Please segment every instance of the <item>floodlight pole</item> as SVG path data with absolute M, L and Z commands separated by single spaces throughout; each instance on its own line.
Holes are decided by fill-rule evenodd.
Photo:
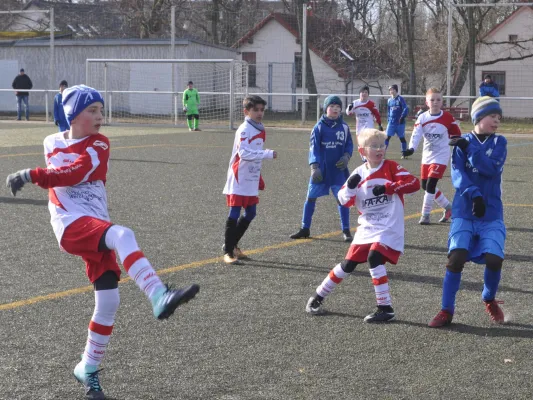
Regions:
M 49 64 L 50 88 L 54 88 L 56 84 L 55 79 L 55 50 L 54 35 L 55 31 L 54 12 L 53 6 L 50 10 L 50 19 L 50 55 Z M 47 111 L 46 116 L 46 122 L 49 122 L 49 116 Z M 46 92 L 45 96 L 47 97 L 48 95 Z
M 303 126 L 306 120 L 306 114 L 307 110 L 306 103 L 307 98 L 305 94 L 307 83 L 307 35 L 307 3 L 305 0 L 303 3 L 302 28 L 302 89 L 302 117 L 301 122 Z

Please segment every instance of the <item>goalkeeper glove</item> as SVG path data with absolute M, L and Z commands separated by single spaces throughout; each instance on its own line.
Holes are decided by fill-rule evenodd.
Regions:
M 465 138 L 458 136 L 457 137 L 453 137 L 449 142 L 450 147 L 451 146 L 455 146 L 460 148 L 464 151 L 466 150 L 469 145 L 469 141 Z
M 412 148 L 408 149 L 404 151 L 402 151 L 402 156 L 405 157 L 411 156 L 414 152 L 414 150 L 415 149 Z
M 318 163 L 315 163 L 311 164 L 311 182 L 314 183 L 318 183 L 322 182 L 323 178 L 321 171 L 319 167 Z
M 21 190 L 24 185 L 29 182 L 31 183 L 30 169 L 24 169 L 26 170 L 21 170 L 9 175 L 6 180 L 6 187 L 10 190 L 12 195 L 15 196 L 17 192 Z
M 375 185 L 372 191 L 375 196 L 379 196 L 385 194 L 386 189 L 385 185 Z
M 348 163 L 351 157 L 349 154 L 350 153 L 344 153 L 344 155 L 340 158 L 336 164 L 336 167 L 341 170 L 347 169 Z
M 355 189 L 360 182 L 362 178 L 361 177 L 359 174 L 355 174 L 351 176 L 350 176 L 347 181 L 347 187 L 350 189 Z
M 473 198 L 473 204 L 472 211 L 473 215 L 479 218 L 483 217 L 484 216 L 486 211 L 486 207 L 482 196 L 478 196 L 478 197 Z

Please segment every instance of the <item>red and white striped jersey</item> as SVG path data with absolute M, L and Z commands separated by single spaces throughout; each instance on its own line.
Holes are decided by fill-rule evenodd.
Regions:
M 350 111 L 347 107 L 346 114 L 349 115 L 355 115 L 356 121 L 356 135 L 358 135 L 363 129 L 368 128 L 374 128 L 374 118 L 378 124 L 381 125 L 381 120 L 379 112 L 373 101 L 369 100 L 363 102 L 359 99 L 352 101 L 353 108 Z
M 428 110 L 420 115 L 415 123 L 412 135 L 410 140 L 409 147 L 416 150 L 421 139 L 425 139 L 424 140 L 421 164 L 440 164 L 449 165 L 451 151 L 448 143 L 451 136 L 461 136 L 461 131 L 453 115 L 446 111 L 442 111 L 437 115 L 431 115 Z
M 258 194 L 261 168 L 263 159 L 273 159 L 274 151 L 267 149 L 263 150 L 263 145 L 266 138 L 265 130 L 259 130 L 250 123 L 245 120 L 236 131 L 234 144 L 227 174 L 227 180 L 224 188 L 223 193 L 227 195 L 257 196 Z
M 358 174 L 362 177 L 357 187 L 350 190 L 345 183 L 338 194 L 338 200 L 344 206 L 349 207 L 356 206 L 360 214 L 358 220 L 359 225 L 355 233 L 352 244 L 380 243 L 402 253 L 404 249 L 404 195 L 418 191 L 420 187 L 419 180 L 399 164 L 391 160 L 384 160 L 378 167 L 371 169 L 366 162 L 354 170 L 351 175 Z M 385 194 L 376 197 L 371 190 L 378 185 L 385 185 L 386 189 Z
M 67 226 L 84 215 L 108 221 L 110 220 L 108 211 L 105 185 L 110 149 L 108 138 L 100 134 L 94 135 L 79 139 L 65 139 L 66 131 L 47 136 L 44 140 L 44 152 L 47 168 L 37 168 L 30 171 L 32 182 L 43 188 L 49 188 L 49 208 L 53 230 L 59 243 Z

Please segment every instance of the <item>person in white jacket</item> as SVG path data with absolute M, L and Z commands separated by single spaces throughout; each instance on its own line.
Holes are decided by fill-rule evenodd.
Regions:
M 247 230 L 249 225 L 256 215 L 256 206 L 259 202 L 258 191 L 264 189 L 264 182 L 261 175 L 262 160 L 278 158 L 276 151 L 263 148 L 266 137 L 265 130 L 262 121 L 264 114 L 266 103 L 260 96 L 247 96 L 243 101 L 245 120 L 236 131 L 234 144 L 227 174 L 227 180 L 223 192 L 226 196 L 227 205 L 230 209 L 225 230 L 225 240 L 223 248 L 224 253 L 224 263 L 233 264 L 246 257 L 237 246 L 239 241 Z M 241 208 L 246 210 L 241 217 Z

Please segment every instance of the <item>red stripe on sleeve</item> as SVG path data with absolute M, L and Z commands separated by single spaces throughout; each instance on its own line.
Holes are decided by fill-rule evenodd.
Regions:
M 89 330 L 98 334 L 105 336 L 110 336 L 112 332 L 113 328 L 113 325 L 109 326 L 102 325 L 98 323 L 91 320 L 89 326 Z
M 137 261 L 142 258 L 146 258 L 142 251 L 139 250 L 132 253 L 128 255 L 125 259 L 123 263 L 126 272 L 128 272 L 132 265 Z

